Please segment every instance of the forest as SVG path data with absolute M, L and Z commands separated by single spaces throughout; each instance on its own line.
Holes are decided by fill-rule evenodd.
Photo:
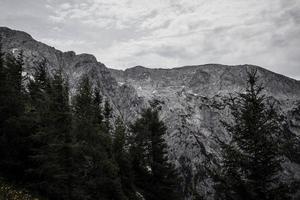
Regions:
M 31 75 L 24 73 L 24 65 L 22 52 L 16 57 L 10 54 L 0 53 L 0 199 L 11 199 L 72 200 L 166 200 L 185 199 L 185 192 L 182 185 L 181 177 L 177 170 L 175 165 L 169 162 L 167 153 L 168 147 L 164 137 L 167 131 L 167 127 L 159 117 L 159 108 L 154 105 L 141 111 L 140 117 L 135 121 L 129 124 L 125 124 L 126 120 L 119 117 L 115 120 L 112 115 L 113 111 L 109 101 L 101 92 L 100 86 L 92 83 L 88 75 L 83 75 L 74 95 L 70 95 L 68 81 L 61 68 L 50 73 L 44 60 L 33 67 L 35 72 Z M 229 108 L 233 120 L 227 121 L 222 121 L 224 128 L 233 137 L 229 143 L 221 142 L 223 158 L 219 170 L 211 169 L 210 174 L 215 183 L 215 199 L 239 200 L 237 199 L 254 200 L 292 199 L 300 184 L 296 182 L 283 181 L 280 176 L 283 170 L 281 165 L 285 158 L 292 159 L 299 163 L 300 153 L 299 138 L 290 134 L 284 118 L 277 110 L 275 102 L 270 102 L 263 92 L 263 85 L 258 83 L 259 78 L 254 70 L 248 73 L 247 87 L 244 93 L 239 93 L 235 96 L 229 96 L 223 104 Z M 207 199 L 199 194 L 195 199 Z

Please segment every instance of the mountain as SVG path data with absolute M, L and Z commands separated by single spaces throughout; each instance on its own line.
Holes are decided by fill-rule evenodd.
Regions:
M 229 118 L 228 110 L 220 106 L 225 95 L 241 91 L 245 88 L 247 72 L 253 69 L 257 69 L 260 80 L 265 87 L 265 94 L 270 96 L 270 100 L 277 102 L 279 111 L 286 116 L 291 130 L 293 134 L 300 136 L 300 118 L 296 111 L 300 106 L 300 82 L 257 66 L 249 65 L 230 66 L 213 64 L 166 69 L 151 69 L 139 66 L 123 70 L 108 69 L 103 63 L 97 61 L 93 55 L 87 54 L 76 55 L 73 51 L 62 52 L 35 40 L 27 33 L 0 27 L 0 42 L 4 51 L 16 53 L 23 50 L 25 61 L 25 71 L 30 74 L 37 63 L 45 59 L 50 73 L 60 68 L 69 81 L 72 94 L 80 78 L 84 74 L 88 74 L 94 83 L 100 85 L 102 94 L 108 99 L 114 110 L 114 118 L 121 116 L 126 122 L 131 122 L 138 117 L 141 110 L 150 105 L 159 107 L 161 111 L 161 117 L 168 127 L 168 131 L 165 137 L 169 147 L 169 158 L 179 169 L 183 178 L 183 185 L 187 197 L 191 200 L 196 191 L 210 200 L 214 192 L 212 187 L 213 181 L 209 176 L 209 168 L 216 168 L 220 160 L 220 151 L 219 140 L 223 141 L 229 139 L 219 120 Z M 296 180 L 300 180 L 300 163 L 287 158 L 284 164 L 285 171 L 284 178 Z
M 231 93 L 243 91 L 246 85 L 247 76 L 247 72 L 253 69 L 257 69 L 260 80 L 265 87 L 264 93 L 280 104 L 280 112 L 290 116 L 290 124 L 295 134 L 300 135 L 299 119 L 293 115 L 288 115 L 296 109 L 299 104 L 300 96 L 300 82 L 292 79 L 272 72 L 260 67 L 249 65 L 229 66 L 214 64 L 206 64 L 208 65 L 191 66 L 169 69 L 149 69 L 141 66 L 137 66 L 123 71 L 121 70 L 110 69 L 112 76 L 115 77 L 119 85 L 130 85 L 134 87 L 137 92 L 138 96 L 150 101 L 154 100 L 160 104 L 162 117 L 167 124 L 169 129 L 169 135 L 165 136 L 169 144 L 169 154 L 174 163 L 178 166 L 185 178 L 185 185 L 192 196 L 193 190 L 201 191 L 200 193 L 207 197 L 213 192 L 211 187 L 212 181 L 208 176 L 206 166 L 213 168 L 219 163 L 220 153 L 219 140 L 223 141 L 228 139 L 228 135 L 226 135 L 220 122 L 221 119 L 229 119 L 228 110 L 219 107 L 223 97 Z M 288 179 L 300 179 L 300 163 L 296 164 L 288 161 L 285 164 Z
M 136 117 L 135 113 L 127 112 L 127 108 L 129 105 L 140 104 L 141 99 L 136 94 L 134 88 L 127 86 L 119 87 L 116 81 L 112 76 L 108 68 L 102 63 L 98 62 L 94 56 L 89 54 L 82 54 L 76 55 L 74 51 L 63 52 L 35 40 L 28 34 L 21 31 L 17 31 L 4 27 L 0 27 L 0 40 L 3 51 L 16 53 L 22 50 L 24 57 L 25 67 L 25 71 L 30 74 L 35 66 L 42 61 L 45 60 L 49 70 L 50 74 L 55 70 L 62 68 L 64 74 L 68 79 L 70 86 L 71 93 L 74 93 L 74 89 L 77 85 L 82 74 L 88 74 L 95 84 L 99 84 L 103 93 L 108 99 L 116 112 L 119 111 L 124 111 L 121 115 L 127 118 L 131 118 Z M 121 113 L 115 113 L 117 116 Z M 130 98 L 126 97 L 130 96 Z

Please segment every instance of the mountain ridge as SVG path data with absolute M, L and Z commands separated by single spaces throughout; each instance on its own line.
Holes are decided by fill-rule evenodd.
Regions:
M 122 70 L 109 69 L 112 75 L 116 78 L 118 82 L 128 82 L 129 84 L 133 84 L 137 82 L 143 82 L 145 85 L 148 80 L 147 84 L 149 87 L 149 78 L 160 85 L 169 86 L 182 85 L 189 86 L 192 90 L 202 94 L 212 96 L 224 90 L 224 94 L 229 90 L 236 89 L 229 86 L 238 85 L 244 86 L 246 75 L 247 77 L 247 71 L 258 70 L 259 74 L 264 81 L 266 87 L 271 93 L 271 95 L 278 95 L 286 94 L 281 98 L 292 96 L 297 99 L 300 95 L 300 82 L 291 78 L 270 71 L 261 67 L 250 65 L 238 65 L 232 66 L 213 64 L 207 64 L 205 65 L 199 65 L 168 69 L 154 68 L 147 68 L 139 66 Z M 210 87 L 208 91 L 203 88 L 202 92 L 200 90 L 201 85 L 211 85 L 218 84 L 214 88 Z M 181 81 L 177 79 L 186 80 L 187 81 Z
M 151 70 L 177 70 L 195 68 L 209 66 L 230 67 L 235 67 L 252 66 L 256 68 L 259 68 L 273 73 L 296 81 L 300 83 L 300 80 L 295 79 L 290 77 L 273 71 L 257 65 L 248 64 L 228 65 L 216 63 L 206 63 L 208 64 L 192 65 L 185 65 L 176 67 L 164 68 L 155 68 L 146 67 L 139 65 L 131 67 L 129 67 L 125 69 L 120 69 L 112 68 L 108 67 L 109 69 L 119 71 L 123 71 L 130 70 L 134 68 L 139 67 Z M 23 38 L 26 38 L 43 45 L 45 45 L 61 52 L 65 54 L 72 54 L 78 56 L 82 55 L 83 56 L 91 57 L 92 58 L 96 60 L 94 61 L 101 63 L 93 54 L 85 53 L 76 54 L 75 52 L 71 50 L 67 51 L 61 51 L 58 49 L 54 47 L 48 45 L 42 42 L 36 40 L 29 34 L 24 31 L 17 30 L 8 28 L 9 27 L 0 26 L 0 31 L 3 37 L 3 33 L 11 34 L 12 33 L 16 35 L 17 36 L 26 36 Z

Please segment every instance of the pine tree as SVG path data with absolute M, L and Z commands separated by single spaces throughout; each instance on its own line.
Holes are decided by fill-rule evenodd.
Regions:
M 101 145 L 105 148 L 109 158 L 112 158 L 112 144 L 110 120 L 111 116 L 111 112 L 112 110 L 110 106 L 108 101 L 106 100 L 104 104 L 104 108 L 102 108 L 102 102 L 103 98 L 101 95 L 100 90 L 98 85 L 94 89 L 93 97 L 94 117 L 95 121 L 93 126 L 97 127 L 97 131 L 101 134 L 98 134 L 102 137 L 102 141 Z
M 28 87 L 29 95 L 28 112 L 28 116 L 31 120 L 32 128 L 32 132 L 30 136 L 30 140 L 32 144 L 32 148 L 30 154 L 31 164 L 26 171 L 27 176 L 32 188 L 39 191 L 43 190 L 45 192 L 47 188 L 48 183 L 46 181 L 46 177 L 47 173 L 43 167 L 43 165 L 48 159 L 47 147 L 53 137 L 48 134 L 50 121 L 49 112 L 50 103 L 50 99 L 49 95 L 51 86 L 50 85 L 50 80 L 47 74 L 45 60 L 36 66 L 33 76 L 29 81 Z
M 104 127 L 106 132 L 109 132 L 110 128 L 111 128 L 110 125 L 111 112 L 112 110 L 110 106 L 109 101 L 106 99 L 104 106 Z
M 107 141 L 111 141 L 110 135 L 108 133 L 109 130 L 101 128 L 102 127 L 100 117 L 100 113 L 95 113 L 95 107 L 98 111 L 102 110 L 98 107 L 100 106 L 99 96 L 93 94 L 92 85 L 88 76 L 84 76 L 81 81 L 79 86 L 77 95 L 74 98 L 74 131 L 78 145 L 79 145 L 78 160 L 77 160 L 79 172 L 78 171 L 79 176 L 77 177 L 79 181 L 76 189 L 78 199 L 125 199 L 117 174 L 118 169 L 116 164 L 112 159 L 107 149 Z
M 10 118 L 9 107 L 8 97 L 10 94 L 8 82 L 8 70 L 6 64 L 4 60 L 4 53 L 2 53 L 2 49 L 0 45 L 0 94 L 0 158 L 1 156 L 0 164 L 0 168 L 2 172 L 4 171 L 6 166 L 5 167 L 6 152 L 5 152 L 7 147 L 6 138 L 6 130 L 7 132 L 5 125 L 6 121 Z
M 27 170 L 28 180 L 31 184 L 31 189 L 38 191 L 43 195 L 51 199 L 71 199 L 72 166 L 72 139 L 70 131 L 71 131 L 71 115 L 68 97 L 69 93 L 67 83 L 62 76 L 61 70 L 56 71 L 51 78 L 47 71 L 45 60 L 37 66 L 33 78 L 28 85 L 30 97 L 30 116 L 34 125 L 32 131 L 31 141 L 33 144 L 31 155 L 31 166 Z
M 266 96 L 262 94 L 264 88 L 256 82 L 258 81 L 257 71 L 248 73 L 248 84 L 245 93 L 239 93 L 236 98 L 231 98 L 228 104 L 233 118 L 232 123 L 222 121 L 226 129 L 232 136 L 232 141 L 228 144 L 222 144 L 223 150 L 223 175 L 221 178 L 222 184 L 218 185 L 217 189 L 218 199 L 258 199 L 262 200 L 267 199 L 288 199 L 285 186 L 281 184 L 278 176 L 281 170 L 281 160 L 279 152 L 279 138 L 282 137 L 282 130 L 280 118 L 276 111 L 274 104 L 268 103 Z
M 102 103 L 103 98 L 102 98 L 99 87 L 95 87 L 94 91 L 93 104 L 95 108 L 94 109 L 95 118 L 95 122 L 94 122 L 96 126 L 102 125 L 103 123 L 103 118 Z
M 120 117 L 116 120 L 116 126 L 114 134 L 114 138 L 113 147 L 114 153 L 116 157 L 122 157 L 123 153 L 127 152 L 126 151 L 126 128 L 123 123 Z
M 4 150 L 2 147 L 3 147 L 4 143 L 3 139 L 4 133 L 3 127 L 5 122 L 8 118 L 7 112 L 8 108 L 7 103 L 7 97 L 8 93 L 7 86 L 8 82 L 7 77 L 8 76 L 7 67 L 5 66 L 4 57 L 4 53 L 2 53 L 2 48 L 0 45 L 0 95 L 1 93 L 0 98 L 0 144 L 1 142 L 0 148 L 0 157 L 3 158 Z
M 4 58 L 4 53 L 2 53 L 2 48 L 0 44 L 0 95 L 0 124 L 2 125 L 5 120 L 6 120 L 7 116 L 6 114 L 5 116 L 6 110 L 5 112 L 6 106 L 6 98 L 5 94 L 7 94 L 7 89 L 6 84 L 7 86 L 7 68 L 5 67 Z
M 131 153 L 133 161 L 133 167 L 135 175 L 135 184 L 140 190 L 140 191 L 147 200 L 181 199 L 178 191 L 178 179 L 176 171 L 173 165 L 168 162 L 167 153 L 167 146 L 165 141 L 163 138 L 166 132 L 166 128 L 163 122 L 159 118 L 158 111 L 154 109 L 148 108 L 142 112 L 142 116 L 133 124 L 131 128 L 133 135 L 133 142 L 131 148 Z
M 131 162 L 131 158 L 129 153 L 128 144 L 128 137 L 126 133 L 126 128 L 121 119 L 122 118 L 118 118 L 116 121 L 113 144 L 113 154 L 117 164 L 118 164 L 119 172 L 118 174 L 121 180 L 121 182 L 122 188 L 127 197 L 132 200 L 137 199 L 135 192 L 132 167 Z
M 49 159 L 46 164 L 53 167 L 51 172 L 53 172 L 52 177 L 54 184 L 52 190 L 56 192 L 52 195 L 56 199 L 60 198 L 68 200 L 73 199 L 73 188 L 73 181 L 76 177 L 76 174 L 74 174 L 74 160 L 73 162 L 74 147 L 75 145 L 71 133 L 71 112 L 69 102 L 69 96 L 68 83 L 64 79 L 61 70 L 59 70 L 54 73 L 51 83 L 50 106 L 50 110 L 51 120 L 52 126 L 49 131 L 49 135 L 53 137 L 52 143 L 49 146 L 48 151 L 49 155 Z
M 0 77 L 1 75 L 0 88 L 1 92 L 0 103 L 0 152 L 1 159 L 0 164 L 0 171 L 3 176 L 16 181 L 21 181 L 24 177 L 24 169 L 27 164 L 28 153 L 27 134 L 28 134 L 26 124 L 23 118 L 25 110 L 25 105 L 26 93 L 23 86 L 23 82 L 24 82 L 22 74 L 23 68 L 23 55 L 21 51 L 16 57 L 10 54 L 6 54 L 5 57 L 1 51 L 0 53 Z

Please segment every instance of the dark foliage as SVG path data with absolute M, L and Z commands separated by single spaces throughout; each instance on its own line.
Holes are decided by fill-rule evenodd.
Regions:
M 133 167 L 135 175 L 135 183 L 139 190 L 147 200 L 181 199 L 180 194 L 178 191 L 179 180 L 173 165 L 168 162 L 167 155 L 167 147 L 163 136 L 166 132 L 166 128 L 163 122 L 159 118 L 158 111 L 149 108 L 143 111 L 141 118 L 136 121 L 131 127 L 133 135 L 133 139 L 131 149 L 131 153 L 133 161 Z
M 223 155 L 223 166 L 221 176 L 219 176 L 219 183 L 216 187 L 217 193 L 217 199 L 262 199 L 289 199 L 287 186 L 280 182 L 279 176 L 281 169 L 282 154 L 280 154 L 280 140 L 283 136 L 283 131 L 282 122 L 275 108 L 273 103 L 268 102 L 266 97 L 262 94 L 263 86 L 258 84 L 258 77 L 255 70 L 248 74 L 248 85 L 245 93 L 240 93 L 234 98 L 230 98 L 229 105 L 233 119 L 232 123 L 223 121 L 224 126 L 228 132 L 232 135 L 232 141 L 228 144 L 222 143 Z

